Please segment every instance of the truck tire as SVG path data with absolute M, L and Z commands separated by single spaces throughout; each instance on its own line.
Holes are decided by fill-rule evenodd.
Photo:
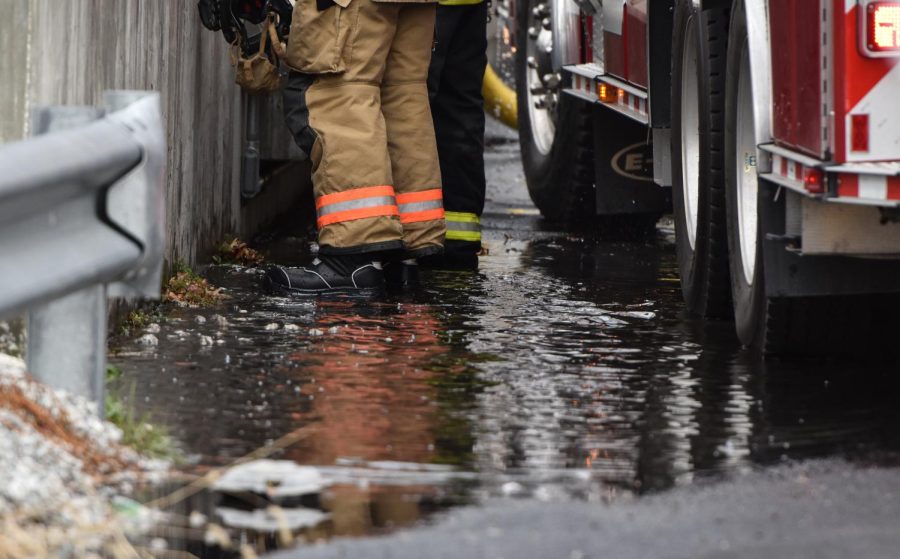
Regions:
M 541 19 L 550 15 L 536 15 L 536 8 L 547 5 L 553 0 L 524 0 L 517 8 L 517 27 L 516 81 L 520 146 L 526 182 L 531 198 L 544 217 L 567 228 L 582 227 L 593 222 L 595 202 L 591 105 L 563 93 L 557 77 L 553 77 L 546 51 L 539 54 L 537 46 L 539 40 L 546 44 L 548 31 L 542 28 Z M 533 93 L 538 88 L 544 88 L 542 93 Z M 543 79 L 551 75 L 549 83 Z M 544 108 L 538 108 L 536 104 L 544 104 Z
M 759 183 L 755 163 L 757 144 L 754 123 L 752 84 L 750 70 L 749 47 L 743 0 L 736 0 L 732 11 L 726 71 L 725 177 L 726 189 L 727 231 L 731 285 L 736 333 L 742 344 L 765 352 L 767 327 L 768 305 L 765 288 L 762 251 L 763 239 L 759 209 Z
M 732 11 L 726 72 L 725 131 L 725 171 L 727 227 L 730 279 L 736 333 L 742 345 L 769 356 L 805 356 L 822 352 L 834 352 L 820 343 L 826 341 L 818 334 L 823 330 L 821 320 L 810 320 L 814 316 L 828 320 L 822 313 L 833 302 L 826 298 L 788 298 L 770 299 L 766 293 L 763 251 L 764 230 L 761 213 L 769 206 L 760 198 L 764 190 L 758 177 L 755 161 L 758 142 L 756 138 L 748 39 L 743 0 L 736 0 Z
M 757 140 L 753 120 L 753 102 L 748 39 L 744 9 L 746 0 L 735 0 L 730 23 L 726 79 L 725 124 L 725 177 L 729 265 L 736 334 L 744 345 L 768 356 L 789 357 L 834 356 L 896 359 L 899 352 L 892 320 L 900 310 L 900 298 L 895 294 L 873 294 L 803 297 L 770 297 L 766 289 L 763 250 L 766 234 L 763 225 L 778 215 L 765 213 L 775 211 L 774 186 L 758 179 L 756 167 Z
M 726 223 L 724 167 L 725 87 L 729 15 L 728 10 L 710 10 L 702 13 L 691 0 L 682 0 L 676 7 L 672 51 L 672 175 L 677 257 L 683 295 L 689 312 L 698 316 L 712 318 L 730 318 L 732 314 Z

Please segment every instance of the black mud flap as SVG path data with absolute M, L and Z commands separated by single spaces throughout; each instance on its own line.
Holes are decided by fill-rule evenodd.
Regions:
M 652 146 L 648 127 L 606 107 L 596 105 L 593 111 L 596 190 L 596 209 L 598 215 L 635 214 L 662 214 L 671 211 L 671 188 L 659 186 L 653 182 Z

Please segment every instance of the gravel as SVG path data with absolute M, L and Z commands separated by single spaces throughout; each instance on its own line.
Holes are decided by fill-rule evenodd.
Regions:
M 4 557 L 53 556 L 81 556 L 102 547 L 109 553 L 108 543 L 120 534 L 146 522 L 147 511 L 131 507 L 131 519 L 118 515 L 115 505 L 140 482 L 152 483 L 166 474 L 169 465 L 162 461 L 146 459 L 133 450 L 121 445 L 122 432 L 115 426 L 96 417 L 96 405 L 85 399 L 43 386 L 29 379 L 25 373 L 25 364 L 19 359 L 0 353 L 0 480 L 0 520 L 5 525 L 0 534 L 0 554 Z

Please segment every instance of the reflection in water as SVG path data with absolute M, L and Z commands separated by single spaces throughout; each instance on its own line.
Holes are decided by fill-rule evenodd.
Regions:
M 295 302 L 256 295 L 256 272 L 215 268 L 213 282 L 227 287 L 232 298 L 219 319 L 208 315 L 198 324 L 195 311 L 180 310 L 162 324 L 161 346 L 147 349 L 126 341 L 114 362 L 140 387 L 138 404 L 172 426 L 188 451 L 197 455 L 196 470 L 226 464 L 300 427 L 307 435 L 273 457 L 319 468 L 327 487 L 298 505 L 327 515 L 320 524 L 297 532 L 306 539 L 374 533 L 415 522 L 434 510 L 491 496 L 532 496 L 545 499 L 611 499 L 623 494 L 637 494 L 784 459 L 841 453 L 875 460 L 898 450 L 897 380 L 890 370 L 836 363 L 760 364 L 735 345 L 729 324 L 703 324 L 683 316 L 671 245 L 661 241 L 645 245 L 594 242 L 549 235 L 534 241 L 499 240 L 478 273 L 432 272 L 428 289 L 372 304 L 341 302 Z M 180 512 L 202 511 L 210 516 L 228 498 L 208 493 L 195 496 Z M 231 500 L 225 505 L 252 513 L 272 503 L 265 499 L 239 507 Z M 277 545 L 277 538 L 270 533 L 254 536 L 260 549 Z M 260 521 L 251 515 L 232 515 L 232 524 Z M 201 334 L 222 343 L 203 344 Z
M 443 415 L 439 412 L 442 383 L 437 382 L 437 371 L 447 379 L 464 370 L 464 365 L 448 366 L 448 348 L 439 337 L 444 328 L 430 306 L 411 302 L 365 305 L 355 303 L 323 301 L 316 306 L 310 346 L 286 356 L 291 365 L 285 372 L 301 389 L 298 395 L 309 399 L 311 408 L 304 420 L 312 422 L 309 437 L 287 450 L 283 458 L 306 464 L 330 465 L 349 458 L 364 461 L 399 461 L 421 464 L 435 463 L 447 451 L 438 447 L 445 440 L 455 441 L 454 436 L 444 437 Z M 428 509 L 443 497 L 436 488 L 426 486 L 382 487 L 339 483 L 322 496 L 324 507 L 332 514 L 332 533 L 346 535 L 366 534 L 383 527 L 408 525 L 420 518 L 420 503 Z M 449 433 L 456 433 L 460 426 L 450 425 Z

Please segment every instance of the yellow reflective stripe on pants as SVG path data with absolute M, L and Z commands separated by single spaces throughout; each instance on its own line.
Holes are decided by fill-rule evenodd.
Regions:
M 480 3 L 484 0 L 440 0 L 439 5 L 450 6 L 471 5 L 475 5 Z
M 480 220 L 479 215 L 472 213 L 446 211 L 445 216 L 447 231 L 446 236 L 446 240 L 451 240 L 471 242 L 479 242 L 482 240 Z

